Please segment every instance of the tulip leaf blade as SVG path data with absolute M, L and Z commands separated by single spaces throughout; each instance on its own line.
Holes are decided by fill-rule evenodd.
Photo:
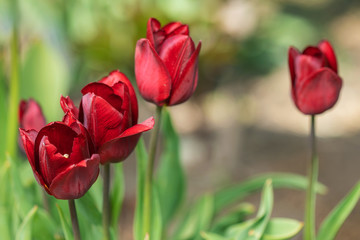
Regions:
M 262 237 L 261 240 L 286 240 L 290 239 L 300 232 L 299 231 L 303 228 L 303 223 L 293 219 L 283 218 L 272 218 L 268 224 Z
M 360 182 L 358 182 L 353 188 L 335 207 L 324 220 L 321 225 L 318 233 L 317 240 L 330 240 L 335 238 L 340 228 L 357 203 L 360 197 Z
M 180 159 L 180 147 L 179 138 L 173 126 L 170 114 L 166 109 L 163 109 L 162 124 L 162 133 L 164 137 L 164 148 L 157 171 L 156 179 L 156 183 L 159 195 L 159 200 L 161 208 L 162 220 L 164 224 L 164 228 L 166 228 L 166 224 L 169 223 L 181 204 L 184 198 L 186 186 L 183 168 Z
M 57 203 L 56 205 L 60 219 L 61 223 L 61 225 L 65 239 L 66 240 L 72 240 L 71 235 L 72 237 L 72 234 L 69 226 L 65 219 L 64 214 L 61 208 Z
M 148 160 L 148 156 L 143 138 L 140 138 L 137 145 L 135 149 L 136 156 L 137 174 L 137 180 L 136 195 L 137 193 L 136 202 L 134 222 L 134 236 L 135 240 L 144 240 L 142 239 L 145 234 L 144 232 L 143 234 L 143 225 L 142 227 L 143 221 L 143 200 L 144 202 L 143 192 L 145 183 L 146 165 Z
M 237 184 L 228 188 L 222 189 L 215 193 L 215 213 L 217 213 L 230 204 L 236 201 L 238 201 L 262 188 L 267 179 L 272 179 L 272 184 L 274 188 L 279 188 L 302 189 L 306 189 L 307 185 L 307 178 L 303 176 L 295 174 L 281 173 L 271 173 L 259 175 Z M 321 183 L 317 183 L 316 188 L 318 193 L 324 194 L 328 189 L 323 185 Z
M 31 220 L 34 216 L 36 213 L 38 209 L 38 206 L 34 206 L 28 213 L 25 217 L 21 224 L 17 230 L 15 239 L 17 240 L 28 239 L 30 240 L 31 238 Z
M 113 229 L 116 234 L 117 232 L 119 215 L 120 215 L 122 205 L 124 196 L 125 188 L 124 181 L 123 168 L 123 164 L 121 163 L 116 163 L 118 164 L 113 164 L 114 172 L 114 183 L 110 194 L 111 210 L 112 211 L 111 218 L 111 224 Z
M 211 194 L 205 194 L 198 199 L 194 204 L 186 213 L 185 218 L 181 222 L 174 235 L 172 239 L 182 240 L 191 239 L 200 239 L 201 235 L 201 232 L 207 230 L 210 225 L 214 215 L 214 196 Z

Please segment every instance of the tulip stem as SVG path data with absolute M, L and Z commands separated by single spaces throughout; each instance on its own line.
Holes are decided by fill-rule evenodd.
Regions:
M 156 110 L 155 123 L 151 136 L 149 150 L 149 155 L 148 162 L 145 179 L 144 196 L 144 209 L 143 230 L 144 238 L 147 234 L 149 237 L 151 239 L 150 231 L 151 227 L 151 218 L 152 214 L 151 210 L 152 208 L 152 191 L 154 164 L 157 144 L 160 127 L 161 122 L 162 106 L 157 106 Z
M 70 199 L 69 201 L 68 199 L 69 208 L 71 217 L 73 232 L 74 236 L 74 240 L 81 240 L 81 238 L 79 226 L 76 210 L 75 201 L 74 199 Z
M 315 240 L 315 212 L 316 198 L 315 185 L 317 181 L 318 175 L 319 161 L 317 155 L 316 145 L 315 124 L 315 115 L 311 115 L 311 132 L 310 136 L 311 150 L 311 163 L 308 170 L 308 183 L 306 199 L 305 223 L 304 228 L 304 240 Z
M 110 240 L 110 202 L 109 198 L 110 182 L 110 163 L 109 165 L 108 163 L 103 166 L 103 217 L 102 215 L 103 219 L 104 240 Z

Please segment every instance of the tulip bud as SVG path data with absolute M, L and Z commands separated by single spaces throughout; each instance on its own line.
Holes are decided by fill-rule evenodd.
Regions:
M 201 41 L 196 48 L 194 43 L 189 34 L 188 26 L 178 22 L 173 22 L 162 27 L 159 21 L 150 17 L 147 27 L 147 39 L 141 39 L 137 42 L 135 54 L 135 72 L 137 84 L 140 92 L 144 99 L 154 103 L 160 107 L 165 104 L 169 106 L 179 104 L 190 98 L 196 89 L 198 78 L 198 57 L 201 46 Z
M 45 118 L 43 114 L 40 106 L 35 100 L 31 99 L 27 100 L 29 101 L 23 100 L 21 101 L 19 105 L 19 122 L 20 128 L 22 128 L 28 130 L 33 129 L 37 131 L 38 131 L 43 127 L 45 126 L 46 122 Z
M 69 111 L 65 116 L 63 122 L 53 122 L 48 124 L 38 132 L 34 129 L 28 130 L 20 129 L 20 133 L 25 151 L 37 182 L 51 195 L 59 199 L 76 199 L 83 196 L 97 179 L 99 172 L 99 166 L 100 158 L 98 154 L 94 154 L 94 147 L 88 132 L 82 124 L 73 116 Z
M 316 46 L 308 46 L 301 54 L 296 48 L 290 47 L 288 55 L 289 59 L 289 67 L 291 79 L 292 95 L 293 100 L 298 109 L 305 114 L 313 115 L 315 114 L 319 114 L 331 108 L 336 103 L 339 96 L 342 85 L 342 79 L 339 77 L 336 57 L 332 47 L 328 41 L 322 41 Z

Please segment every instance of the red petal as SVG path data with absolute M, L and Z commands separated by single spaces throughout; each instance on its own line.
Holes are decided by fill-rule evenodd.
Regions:
M 79 116 L 79 110 L 74 104 L 72 100 L 69 96 L 65 97 L 64 98 L 61 94 L 60 103 L 61 107 L 65 114 L 68 111 L 72 112 L 74 114 L 75 118 L 78 118 Z
M 171 78 L 167 69 L 157 53 L 156 53 L 154 49 L 150 44 L 149 40 L 145 39 L 140 39 L 137 43 L 136 47 L 135 56 L 135 72 L 137 84 L 140 92 L 144 99 L 148 101 L 152 102 L 158 105 L 162 105 L 169 97 L 171 86 Z
M 148 21 L 147 26 L 147 31 L 146 36 L 155 49 L 157 49 L 160 44 L 164 41 L 166 35 L 164 31 L 160 30 L 161 29 L 161 25 L 159 21 L 158 20 L 154 18 L 150 18 Z
M 82 197 L 86 193 L 96 180 L 98 176 L 99 172 L 99 166 L 100 158 L 98 154 L 93 154 L 90 159 L 86 159 L 82 161 L 75 165 L 71 165 L 57 176 L 53 181 L 49 189 L 52 194 L 55 197 L 59 199 L 76 199 Z
M 324 40 L 318 44 L 318 47 L 321 51 L 326 57 L 327 60 L 330 68 L 337 73 L 338 73 L 337 62 L 335 53 L 331 45 L 328 41 Z
M 46 122 L 46 121 L 40 106 L 35 100 L 31 99 L 27 101 L 22 100 L 19 105 L 19 119 L 20 127 L 25 129 L 26 130 L 34 129 L 34 130 L 38 131 L 43 127 L 45 126 Z
M 122 100 L 121 96 L 119 96 L 114 92 L 113 88 L 103 83 L 97 82 L 92 82 L 85 86 L 81 91 L 83 95 L 84 95 L 88 93 L 93 93 L 96 95 L 101 97 L 111 104 L 113 107 L 119 111 L 121 110 Z M 123 83 L 119 83 L 117 84 L 121 84 Z
M 101 97 L 97 96 L 92 93 L 88 93 L 82 97 L 82 106 L 84 118 L 84 125 L 87 129 L 97 149 L 104 143 L 114 138 L 119 136 L 125 129 L 121 129 L 122 125 L 123 118 L 123 114 L 114 108 L 106 101 Z
M 154 124 L 154 118 L 152 117 L 143 122 L 132 127 L 126 130 L 121 136 L 106 143 L 100 148 L 99 153 L 101 157 L 101 164 L 112 162 L 119 162 L 124 160 L 128 157 L 135 147 L 141 135 L 141 133 L 149 130 L 153 128 Z
M 311 75 L 318 70 L 323 67 L 322 61 L 319 58 L 308 55 L 302 55 L 304 54 L 297 56 L 295 59 L 295 73 L 296 77 L 295 81 L 296 81 L 295 85 L 297 85 L 301 84 L 299 79 L 306 79 Z
M 295 82 L 296 73 L 295 72 L 295 60 L 297 56 L 299 56 L 300 53 L 299 52 L 296 48 L 292 47 L 290 47 L 288 53 L 288 61 L 290 73 L 291 78 L 292 82 L 292 86 L 294 86 Z
M 165 40 L 160 50 L 159 55 L 168 70 L 172 80 L 172 85 L 178 79 L 180 74 L 184 68 L 187 62 L 190 58 L 195 49 L 194 43 L 189 36 L 183 35 L 176 35 Z
M 173 83 L 170 100 L 169 102 L 169 106 L 179 104 L 185 101 L 189 98 L 191 97 L 195 90 L 197 85 L 198 75 L 198 57 L 201 47 L 201 43 L 200 41 L 196 49 L 192 54 L 190 58 L 187 62 L 184 68 L 180 74 L 178 79 L 176 79 Z
M 318 114 L 323 112 L 330 108 L 337 102 L 342 84 L 342 80 L 334 71 L 329 68 L 322 68 L 305 79 L 301 81 L 302 85 L 296 85 L 296 104 L 300 111 L 306 114 Z

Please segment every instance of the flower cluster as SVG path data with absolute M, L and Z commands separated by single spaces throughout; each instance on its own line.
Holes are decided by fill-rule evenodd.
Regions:
M 59 199 L 74 199 L 82 197 L 96 180 L 99 173 L 99 164 L 105 164 L 119 162 L 127 158 L 135 147 L 141 134 L 153 128 L 155 119 L 151 117 L 138 125 L 138 104 L 134 89 L 128 78 L 122 72 L 114 71 L 97 82 L 88 83 L 81 91 L 82 97 L 78 108 L 69 97 L 60 96 L 60 104 L 65 114 L 62 121 L 46 123 L 40 107 L 34 100 L 22 101 L 19 109 L 20 134 L 23 145 L 36 179 L 41 186 L 51 195 Z M 189 34 L 188 26 L 178 22 L 170 23 L 161 28 L 159 22 L 152 18 L 148 21 L 147 38 L 139 40 L 136 47 L 135 60 L 135 67 L 136 79 L 140 92 L 145 99 L 159 105 L 174 105 L 186 101 L 193 93 L 197 85 L 198 73 L 197 65 L 201 42 L 196 48 Z

